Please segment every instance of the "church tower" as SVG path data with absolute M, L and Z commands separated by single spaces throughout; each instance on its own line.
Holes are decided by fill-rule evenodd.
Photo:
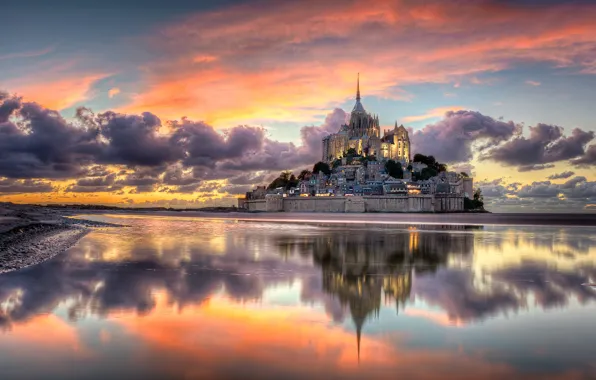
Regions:
M 351 113 L 348 131 L 349 138 L 353 138 L 371 137 L 373 136 L 380 137 L 380 129 L 377 117 L 367 113 L 361 102 L 361 97 L 359 81 L 359 74 L 358 72 L 357 83 L 356 102 Z

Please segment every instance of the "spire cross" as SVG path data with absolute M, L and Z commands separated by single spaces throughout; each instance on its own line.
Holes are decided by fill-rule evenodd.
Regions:
M 360 94 L 359 79 L 359 74 L 358 72 L 357 83 L 357 98 L 356 96 L 357 101 L 360 101 L 361 98 Z

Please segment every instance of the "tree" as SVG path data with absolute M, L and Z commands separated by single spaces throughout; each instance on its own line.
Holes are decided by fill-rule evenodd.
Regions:
M 427 180 L 438 175 L 438 173 L 436 169 L 431 167 L 427 167 L 427 168 L 422 169 L 418 177 L 418 179 L 423 180 Z
M 474 193 L 473 198 L 474 196 L 474 201 L 479 202 L 483 204 L 483 197 L 482 192 L 480 188 L 477 188 Z
M 298 180 L 304 180 L 309 177 L 313 173 L 310 170 L 306 169 L 304 170 L 302 170 L 300 174 L 297 176 Z
M 464 209 L 467 210 L 478 210 L 483 211 L 484 207 L 483 196 L 480 188 L 479 188 L 477 189 L 476 189 L 473 195 L 473 199 L 465 198 L 464 199 Z
M 289 171 L 284 171 L 280 173 L 279 177 L 275 179 L 268 185 L 267 189 L 271 190 L 279 188 L 283 188 L 287 190 L 292 187 L 296 187 L 298 184 L 298 179 Z
M 413 162 L 416 162 L 425 163 L 427 158 L 423 155 L 418 153 L 414 155 Z
M 293 176 L 292 172 L 287 170 L 281 173 L 279 177 L 280 178 L 286 181 L 286 182 L 289 181 L 291 176 Z
M 410 163 L 407 167 L 407 169 L 410 173 L 411 171 L 412 173 L 413 167 Z
M 358 155 L 357 150 L 353 148 L 349 148 L 346 152 L 345 156 L 348 157 L 353 157 Z
M 324 173 L 325 175 L 329 175 L 331 172 L 331 170 L 328 164 L 324 162 L 320 161 L 314 165 L 312 172 L 313 174 L 317 174 L 320 172 Z
M 442 172 L 447 171 L 447 166 L 448 165 L 437 162 L 434 156 L 426 156 L 418 153 L 414 155 L 414 162 L 419 162 L 424 164 L 429 168 L 431 168 L 438 173 L 438 172 Z
M 390 176 L 397 179 L 403 179 L 403 169 L 400 163 L 393 160 L 388 160 L 385 164 L 385 169 Z

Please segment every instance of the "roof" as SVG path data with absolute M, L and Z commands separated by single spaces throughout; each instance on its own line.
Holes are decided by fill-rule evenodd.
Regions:
M 358 99 L 355 104 L 353 109 L 352 112 L 362 113 L 366 113 L 366 112 L 360 100 Z

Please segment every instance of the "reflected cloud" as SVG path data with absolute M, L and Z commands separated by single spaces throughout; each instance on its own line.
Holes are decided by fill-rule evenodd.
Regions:
M 0 275 L 0 327 L 8 334 L 32 345 L 40 339 L 17 333 L 32 324 L 40 328 L 51 322 L 67 344 L 82 353 L 91 351 L 71 327 L 99 316 L 102 326 L 114 323 L 148 348 L 143 357 L 156 365 L 155 372 L 167 376 L 189 369 L 193 359 L 199 357 L 211 363 L 191 376 L 237 375 L 258 364 L 275 362 L 262 377 L 271 378 L 290 372 L 310 376 L 308 363 L 314 356 L 329 363 L 328 372 L 357 377 L 370 370 L 380 379 L 396 368 L 411 371 L 422 377 L 428 374 L 394 358 L 408 358 L 419 364 L 470 369 L 470 378 L 487 378 L 487 373 L 514 376 L 515 370 L 492 360 L 457 352 L 452 346 L 429 348 L 410 347 L 406 331 L 398 329 L 382 336 L 367 329 L 385 322 L 399 327 L 401 321 L 424 320 L 442 328 L 463 327 L 482 320 L 538 308 L 550 309 L 586 305 L 596 300 L 596 290 L 581 284 L 596 281 L 596 266 L 592 264 L 595 243 L 587 230 L 523 228 L 516 232 L 508 227 L 474 228 L 463 226 L 374 226 L 217 221 L 189 218 L 130 218 L 113 220 L 132 227 L 93 231 L 66 253 L 35 267 Z M 97 333 L 95 349 L 122 344 L 121 330 L 106 329 Z M 555 250 L 582 251 L 562 262 Z M 229 373 L 224 365 L 230 352 L 235 356 Z M 55 318 L 58 309 L 65 321 Z

